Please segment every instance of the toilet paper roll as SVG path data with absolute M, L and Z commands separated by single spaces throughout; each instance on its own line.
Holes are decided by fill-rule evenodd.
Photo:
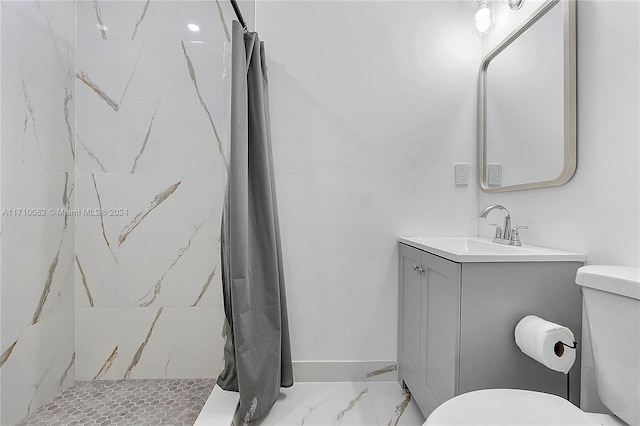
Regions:
M 559 371 L 567 374 L 570 369 L 574 364 L 576 356 L 576 350 L 563 346 L 557 342 L 562 342 L 572 347 L 575 340 L 573 334 L 569 328 L 547 321 L 534 315 L 529 315 L 520 320 L 515 329 L 515 340 L 517 345 L 524 353 L 552 370 Z

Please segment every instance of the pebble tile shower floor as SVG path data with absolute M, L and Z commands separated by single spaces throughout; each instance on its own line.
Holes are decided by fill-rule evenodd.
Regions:
M 214 379 L 162 379 L 160 380 L 132 380 L 75 382 L 64 391 L 20 422 L 17 426 L 98 426 L 115 425 L 140 426 L 144 425 L 155 426 L 165 426 L 193 425 L 214 386 Z

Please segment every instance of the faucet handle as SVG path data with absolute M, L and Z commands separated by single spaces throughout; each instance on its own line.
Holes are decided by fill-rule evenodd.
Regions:
M 511 245 L 516 246 L 520 246 L 522 245 L 519 237 L 519 229 L 528 229 L 528 226 L 516 226 L 512 228 L 512 230 L 510 244 Z
M 502 229 L 500 225 L 493 223 L 489 223 L 489 225 L 494 226 L 495 226 L 495 233 L 494 238 L 502 239 Z

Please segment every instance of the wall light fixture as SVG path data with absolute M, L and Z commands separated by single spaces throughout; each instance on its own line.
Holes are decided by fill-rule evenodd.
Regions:
M 487 33 L 493 29 L 494 27 L 492 10 L 487 4 L 487 0 L 475 0 L 475 5 L 478 10 L 475 15 L 475 28 L 478 33 L 482 35 Z
M 505 3 L 509 5 L 510 9 L 515 10 L 517 10 L 521 8 L 523 3 L 524 3 L 524 0 L 503 0 L 503 3 Z

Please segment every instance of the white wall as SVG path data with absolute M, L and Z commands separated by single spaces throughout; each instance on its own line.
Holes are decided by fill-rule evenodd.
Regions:
M 638 2 L 581 2 L 578 7 L 578 170 L 567 186 L 491 195 L 477 192 L 475 179 L 467 189 L 453 186 L 451 164 L 464 161 L 475 164 L 475 85 L 481 50 L 486 53 L 493 46 L 488 38 L 482 45 L 471 33 L 474 8 L 467 2 L 257 2 L 257 28 L 266 44 L 269 63 L 273 135 L 286 265 L 294 360 L 395 359 L 396 331 L 396 235 L 491 235 L 485 219 L 475 228 L 478 209 L 496 201 L 509 207 L 516 224 L 530 226 L 521 236 L 526 243 L 584 252 L 590 263 L 638 264 L 639 207 L 638 184 Z M 498 2 L 496 15 L 513 17 L 512 29 L 541 3 L 527 2 L 521 11 L 507 13 Z M 511 32 L 507 24 L 498 22 L 494 34 Z
M 479 38 L 471 33 L 474 9 L 469 2 L 360 2 L 258 1 L 256 10 L 259 34 L 265 42 L 268 57 L 274 154 L 277 175 L 293 354 L 294 361 L 321 360 L 395 360 L 397 331 L 397 236 L 402 235 L 467 235 L 476 233 L 477 183 L 473 177 L 468 187 L 455 188 L 453 166 L 457 161 L 475 164 L 475 81 L 480 48 Z
M 515 225 L 525 225 L 530 227 L 520 233 L 524 243 L 563 249 L 585 253 L 589 264 L 610 264 L 639 265 L 640 216 L 639 131 L 638 119 L 640 115 L 639 22 L 640 3 L 633 1 L 582 1 L 577 4 L 577 62 L 578 130 L 577 136 L 578 154 L 578 168 L 572 180 L 560 187 L 495 194 L 479 194 L 479 208 L 494 203 L 500 203 L 510 209 Z M 495 221 L 495 216 L 479 222 L 479 235 L 490 236 L 491 232 L 487 223 Z

